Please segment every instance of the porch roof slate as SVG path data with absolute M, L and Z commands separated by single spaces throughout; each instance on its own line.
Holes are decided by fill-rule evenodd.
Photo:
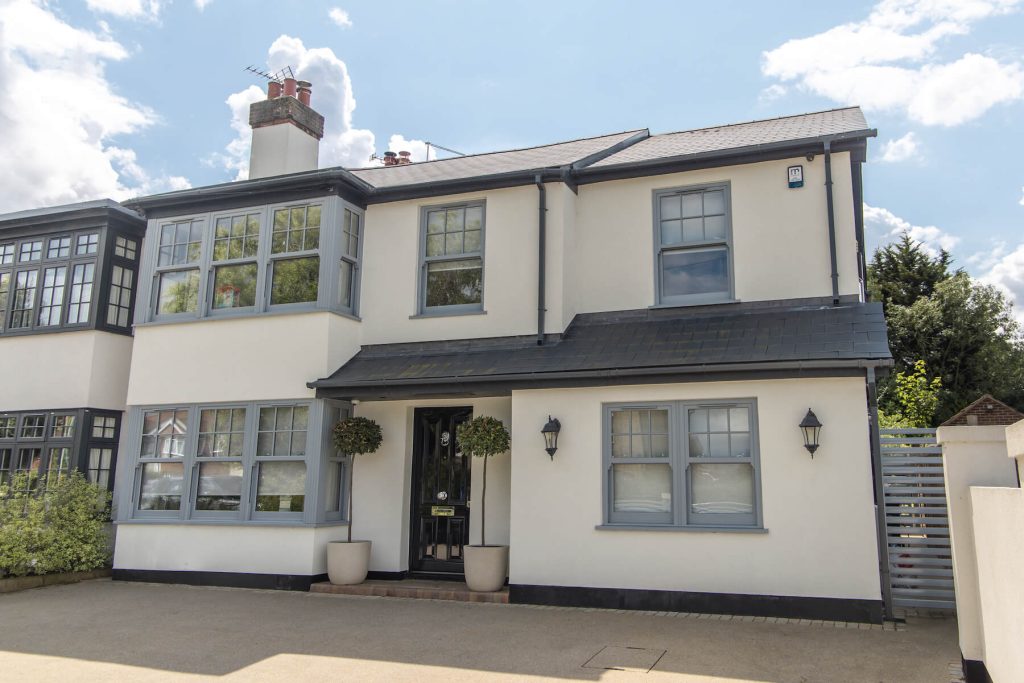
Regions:
M 520 381 L 525 377 L 548 380 L 572 374 L 595 377 L 616 372 L 709 371 L 746 364 L 809 362 L 817 367 L 847 366 L 859 360 L 867 365 L 891 365 L 884 317 L 880 303 L 855 303 L 836 306 L 809 305 L 771 306 L 746 304 L 684 311 L 654 309 L 577 315 L 563 335 L 550 335 L 544 345 L 538 345 L 534 336 L 446 341 L 367 345 L 331 376 L 309 384 L 312 388 L 338 390 L 418 384 L 457 384 L 475 381 Z

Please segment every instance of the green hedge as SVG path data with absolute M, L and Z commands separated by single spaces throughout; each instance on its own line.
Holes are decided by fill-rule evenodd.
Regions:
M 51 484 L 44 496 L 37 491 L 41 483 L 33 476 L 31 482 L 26 481 L 28 475 L 16 475 L 8 485 L 0 485 L 0 577 L 86 571 L 108 566 L 110 561 L 109 542 L 105 526 L 109 519 L 110 493 L 84 480 L 81 473 L 75 472 Z M 26 483 L 35 484 L 26 492 Z

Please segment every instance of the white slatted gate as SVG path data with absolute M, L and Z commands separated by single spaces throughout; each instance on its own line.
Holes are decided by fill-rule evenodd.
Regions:
M 917 607 L 947 609 L 955 609 L 952 561 L 941 449 L 937 443 L 935 429 L 881 429 L 880 434 L 886 527 L 893 604 L 897 607 Z

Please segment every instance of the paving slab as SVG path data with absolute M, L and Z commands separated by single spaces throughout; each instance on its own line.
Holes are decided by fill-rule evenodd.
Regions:
M 0 679 L 15 681 L 420 681 L 522 680 L 750 682 L 787 681 L 946 683 L 958 655 L 955 620 L 910 617 L 901 630 L 836 628 L 826 625 L 710 619 L 689 615 L 428 600 L 132 583 L 101 580 L 0 595 Z

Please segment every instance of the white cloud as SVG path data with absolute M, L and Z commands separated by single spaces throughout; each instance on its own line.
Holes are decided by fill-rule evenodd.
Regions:
M 198 10 L 203 11 L 207 5 L 209 5 L 213 0 L 194 0 L 194 4 Z
M 1014 312 L 1017 319 L 1024 323 L 1024 242 L 1017 246 L 1015 250 L 1007 253 L 1004 247 L 998 258 L 993 259 L 987 263 L 987 270 L 977 279 L 986 284 L 994 285 L 1014 301 Z
M 120 18 L 131 19 L 154 19 L 158 17 L 161 9 L 161 0 L 86 0 L 87 7 L 94 12 L 106 13 Z
M 329 9 L 328 16 L 333 22 L 340 27 L 345 28 L 351 28 L 353 24 L 347 11 L 338 7 L 334 7 Z
M 920 243 L 924 251 L 934 256 L 941 250 L 951 251 L 961 239 L 946 232 L 935 226 L 924 226 L 914 225 L 884 208 L 874 207 L 864 204 L 864 217 L 865 223 L 868 228 L 880 229 L 889 238 L 897 237 L 906 232 L 913 240 Z
M 18 162 L 0 165 L 0 212 L 109 197 L 119 200 L 137 194 L 181 187 L 188 182 L 183 178 L 148 174 L 139 164 L 133 151 L 125 146 L 125 137 L 142 130 L 158 121 L 157 113 L 118 94 L 103 72 L 107 63 L 128 58 L 125 48 L 108 35 L 77 28 L 55 15 L 42 0 L 16 0 L 0 4 L 0 92 L 0 117 L 5 133 L 5 156 Z
M 918 156 L 918 141 L 914 132 L 908 132 L 907 134 L 897 139 L 891 140 L 883 144 L 882 151 L 881 161 L 888 163 L 897 163 L 913 159 Z
M 763 54 L 762 74 L 786 83 L 794 82 L 798 87 L 843 104 L 859 104 L 870 110 L 901 111 L 910 119 L 926 125 L 954 126 L 977 118 L 997 104 L 1024 98 L 1024 68 L 1017 62 L 1002 62 L 990 56 L 968 52 L 948 62 L 936 55 L 941 42 L 950 37 L 968 34 L 974 22 L 1015 11 L 1022 0 L 883 0 L 874 6 L 866 20 L 844 24 L 806 38 L 793 39 Z
M 408 140 L 399 134 L 394 134 L 390 136 L 388 144 L 388 151 L 398 152 L 405 151 L 409 151 L 411 160 L 417 162 L 437 159 L 437 151 L 434 147 L 428 150 L 426 141 L 411 139 Z
M 1024 186 L 1022 186 L 1022 197 L 1019 203 L 1022 206 L 1024 206 Z
M 346 64 L 329 48 L 307 48 L 299 38 L 283 35 L 274 41 L 268 51 L 267 66 L 272 73 L 290 65 L 297 77 L 312 83 L 312 106 L 325 117 L 324 136 L 320 143 L 319 162 L 321 167 L 337 166 L 362 167 L 375 164 L 370 160 L 376 149 L 374 133 L 370 130 L 354 128 L 353 118 L 356 102 Z M 251 129 L 248 124 L 249 104 L 266 96 L 258 87 L 251 86 L 228 97 L 227 103 L 232 113 L 231 126 L 237 134 L 221 154 L 214 155 L 208 162 L 219 163 L 234 173 L 237 180 L 247 179 L 251 140 Z M 417 140 L 406 140 L 402 135 L 393 135 L 388 148 L 396 151 L 407 150 L 413 153 L 413 160 L 423 160 L 426 154 L 425 143 Z

